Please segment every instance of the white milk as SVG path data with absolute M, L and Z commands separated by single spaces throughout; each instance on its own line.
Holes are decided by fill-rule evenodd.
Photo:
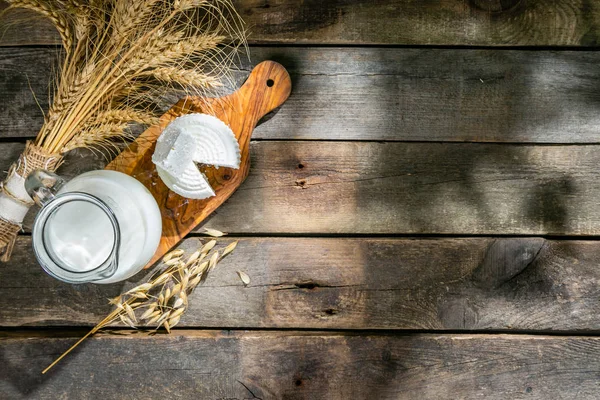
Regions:
M 162 227 L 160 211 L 155 200 L 149 191 L 137 180 L 127 175 L 114 171 L 100 170 L 82 174 L 64 185 L 58 193 L 79 192 L 87 193 L 97 197 L 111 208 L 119 224 L 121 242 L 119 247 L 118 266 L 117 273 L 94 283 L 108 283 L 120 281 L 128 278 L 141 270 L 155 253 L 162 231 Z M 47 243 L 47 247 L 62 264 L 63 268 L 78 272 L 91 271 L 106 260 L 110 256 L 113 245 L 116 240 L 110 220 L 104 211 L 93 204 L 79 201 L 63 204 L 48 220 L 44 230 L 44 238 Z
M 64 268 L 79 272 L 90 271 L 107 260 L 110 256 L 115 239 L 112 225 L 106 213 L 94 204 L 76 201 L 64 205 L 50 217 L 46 225 L 44 241 L 51 245 L 46 247 L 52 252 L 53 259 L 60 260 Z

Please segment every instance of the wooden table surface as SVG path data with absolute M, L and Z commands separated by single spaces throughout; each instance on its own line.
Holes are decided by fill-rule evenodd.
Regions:
M 600 398 L 600 62 L 600 0 L 425 0 L 236 0 L 237 8 L 250 27 L 252 64 L 271 58 L 288 67 L 294 82 L 293 95 L 279 111 L 256 129 L 251 149 L 252 167 L 249 179 L 203 226 L 231 232 L 225 243 L 239 237 L 239 247 L 192 296 L 190 309 L 172 334 L 150 335 L 123 329 L 91 338 L 47 375 L 39 372 L 112 309 L 105 300 L 144 278 L 143 274 L 124 284 L 71 286 L 49 278 L 35 262 L 27 232 L 19 238 L 11 261 L 0 268 L 0 399 L 596 399 Z M 44 107 L 60 40 L 49 24 L 32 22 L 24 12 L 21 19 L 0 19 L 0 170 L 5 171 L 40 128 L 42 116 L 29 87 Z M 104 166 L 104 160 L 76 151 L 61 171 L 68 176 Z M 246 271 L 252 282 L 245 288 L 235 272 Z M 188 249 L 198 243 L 194 233 L 182 245 Z M 246 62 L 237 77 L 241 83 L 251 64 Z

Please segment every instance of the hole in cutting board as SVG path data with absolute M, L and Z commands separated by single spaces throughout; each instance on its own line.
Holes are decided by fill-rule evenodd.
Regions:
M 266 83 L 268 87 L 272 87 L 274 84 L 274 80 L 270 79 L 268 79 Z

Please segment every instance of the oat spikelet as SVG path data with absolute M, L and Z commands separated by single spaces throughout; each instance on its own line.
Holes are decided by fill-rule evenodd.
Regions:
M 207 253 L 211 251 L 217 243 L 216 240 L 211 240 L 202 247 L 201 250 L 202 253 Z
M 226 234 L 218 230 L 209 228 L 204 228 L 204 233 L 209 236 L 216 237 L 221 237 L 225 235 Z
M 220 258 L 222 259 L 232 252 L 237 247 L 238 241 L 235 241 L 226 246 Z
M 245 272 L 241 271 L 237 271 L 237 273 L 240 279 L 243 283 L 244 285 L 248 285 L 250 282 L 250 278 Z

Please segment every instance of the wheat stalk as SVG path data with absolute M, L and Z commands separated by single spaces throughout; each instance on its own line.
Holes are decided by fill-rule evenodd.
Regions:
M 150 327 L 156 329 L 162 327 L 170 333 L 171 329 L 176 326 L 187 309 L 189 296 L 197 286 L 206 280 L 209 272 L 213 270 L 220 261 L 235 250 L 238 242 L 232 242 L 220 251 L 215 249 L 216 241 L 212 240 L 184 259 L 184 250 L 178 249 L 167 254 L 163 259 L 164 269 L 153 276 L 145 283 L 137 286 L 110 300 L 111 304 L 115 305 L 115 309 L 70 348 L 59 357 L 42 372 L 44 374 L 87 338 L 108 325 L 119 322 L 135 329 L 139 327 Z

